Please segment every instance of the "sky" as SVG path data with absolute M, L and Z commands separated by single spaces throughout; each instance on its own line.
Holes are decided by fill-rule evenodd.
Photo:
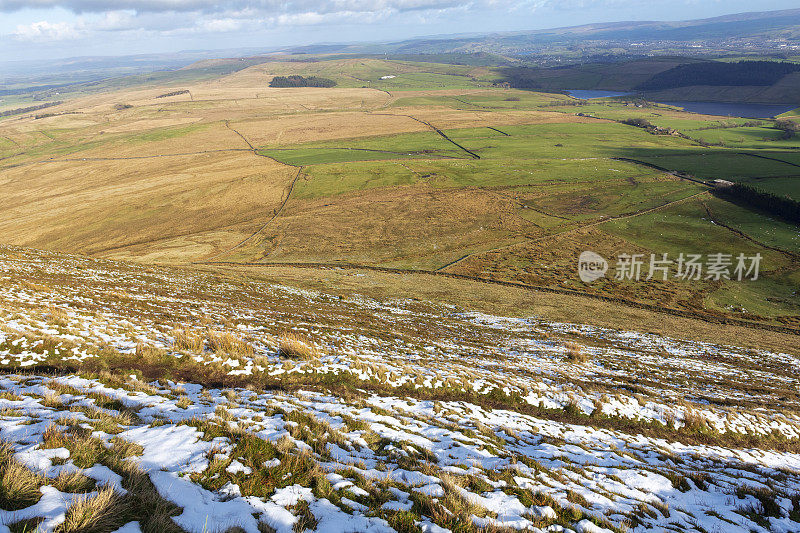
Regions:
M 271 51 L 282 47 L 330 42 L 389 41 L 421 36 L 461 33 L 527 30 L 626 20 L 688 20 L 756 10 L 763 11 L 798 7 L 797 0 L 599 0 L 235 0 L 223 2 L 212 0 L 0 0 L 0 61 L 46 59 L 83 56 L 107 56 L 240 48 L 255 48 Z

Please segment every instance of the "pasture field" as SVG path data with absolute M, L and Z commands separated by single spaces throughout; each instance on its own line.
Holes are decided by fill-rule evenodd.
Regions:
M 41 111 L 0 119 L 0 180 L 5 192 L 0 227 L 12 244 L 119 259 L 178 264 L 208 261 L 251 262 L 348 263 L 465 275 L 577 291 L 677 309 L 776 324 L 790 324 L 800 313 L 800 297 L 790 288 L 797 271 L 797 232 L 794 226 L 713 198 L 705 185 L 647 166 L 688 174 L 697 180 L 734 179 L 794 197 L 800 171 L 796 139 L 781 140 L 772 122 L 698 115 L 670 107 L 615 99 L 581 102 L 562 94 L 514 90 L 495 85 L 501 74 L 491 67 L 365 58 L 309 58 L 282 62 L 271 58 L 239 69 L 227 62 L 205 62 L 185 72 L 117 80 L 63 94 L 64 103 Z M 711 241 L 730 253 L 765 253 L 764 280 L 739 291 L 728 281 L 691 283 L 671 279 L 660 284 L 605 280 L 588 286 L 577 279 L 575 260 L 580 251 L 593 249 L 613 260 L 618 253 L 668 253 L 705 249 Z M 335 88 L 270 89 L 267 84 L 274 75 L 313 75 L 335 79 Z M 622 122 L 640 117 L 675 134 L 661 135 Z
M 787 196 L 796 200 L 800 199 L 800 193 L 798 193 L 798 187 L 800 187 L 800 177 L 796 176 L 780 177 L 766 179 L 752 179 L 747 182 L 766 191 L 781 196 Z
M 731 153 L 727 151 L 709 149 L 700 151 L 694 149 L 692 152 L 655 150 L 630 150 L 630 155 L 642 160 L 662 167 L 685 172 L 702 179 L 721 179 L 744 180 L 754 178 L 777 177 L 798 174 L 799 168 L 781 161 L 760 158 L 740 153 Z

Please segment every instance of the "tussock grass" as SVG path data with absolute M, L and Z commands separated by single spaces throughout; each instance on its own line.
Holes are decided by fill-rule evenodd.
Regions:
M 293 525 L 293 532 L 298 533 L 302 533 L 308 530 L 315 531 L 318 523 L 307 502 L 302 500 L 293 507 L 294 514 L 298 517 L 298 521 Z
M 22 397 L 12 392 L 8 391 L 4 391 L 0 392 L 0 399 L 2 399 L 12 401 L 22 401 L 23 399 Z
M 252 345 L 244 341 L 238 337 L 228 332 L 221 332 L 209 331 L 207 337 L 209 348 L 213 351 L 219 354 L 225 354 L 236 357 L 254 357 L 254 350 Z
M 583 363 L 589 360 L 588 355 L 584 351 L 582 346 L 574 342 L 568 342 L 564 345 L 567 350 L 567 360 L 573 363 Z
M 690 430 L 702 433 L 707 432 L 711 430 L 708 419 L 701 413 L 693 409 L 686 407 L 684 410 L 684 427 L 686 430 Z
M 777 500 L 777 496 L 772 489 L 765 487 L 756 487 L 748 485 L 738 486 L 735 492 L 737 498 L 743 499 L 750 496 L 758 500 L 755 505 L 745 508 L 745 512 L 757 514 L 761 517 L 772 517 L 779 518 L 782 513 L 780 505 Z
M 81 412 L 90 419 L 92 424 L 97 430 L 113 434 L 119 433 L 122 429 L 119 426 L 130 426 L 133 422 L 133 418 L 127 411 L 122 411 L 117 414 L 110 413 L 98 408 L 92 407 L 82 406 L 69 409 L 75 412 Z
M 172 503 L 162 498 L 151 481 L 148 474 L 140 469 L 136 464 L 129 461 L 125 461 L 116 465 L 115 469 L 123 478 L 123 486 L 128 492 L 123 509 L 128 513 L 128 520 L 139 520 L 143 533 L 185 533 L 171 518 L 180 513 L 181 509 Z
M 485 514 L 486 510 L 473 502 L 463 495 L 462 491 L 465 490 L 461 486 L 462 481 L 453 475 L 445 474 L 440 475 L 442 488 L 444 489 L 445 495 L 442 501 L 443 505 L 453 514 L 466 522 L 470 521 L 470 516 L 475 515 L 480 516 Z
M 74 493 L 92 491 L 95 486 L 95 482 L 78 471 L 68 472 L 61 472 L 56 478 L 46 479 L 41 475 L 29 469 L 15 459 L 13 449 L 8 443 L 2 442 L 0 446 L 0 509 L 12 511 L 25 508 L 38 502 L 41 496 L 40 488 L 44 485 L 49 485 L 63 492 Z
M 181 511 L 178 507 L 161 497 L 147 474 L 139 468 L 138 464 L 127 459 L 143 452 L 140 445 L 116 438 L 111 439 L 112 446 L 108 447 L 103 440 L 92 437 L 90 432 L 73 423 L 62 432 L 56 425 L 48 426 L 43 435 L 45 448 L 66 447 L 70 452 L 70 457 L 77 466 L 84 468 L 99 464 L 105 465 L 123 477 L 122 486 L 129 492 L 122 497 L 109 488 L 104 488 L 95 495 L 78 500 L 68 513 L 66 522 L 57 528 L 56 533 L 108 533 L 133 520 L 139 520 L 143 533 L 184 533 L 171 518 Z M 64 492 L 84 492 L 93 489 L 93 483 L 73 474 L 49 482 Z
M 701 444 L 731 447 L 755 447 L 781 451 L 800 451 L 800 439 L 789 439 L 777 434 L 745 434 L 734 432 L 719 432 L 705 424 L 692 424 L 675 428 L 667 426 L 657 421 L 638 420 L 616 415 L 608 415 L 598 412 L 586 415 L 569 405 L 563 409 L 553 409 L 532 405 L 516 392 L 507 393 L 497 387 L 485 394 L 466 388 L 417 388 L 409 384 L 397 386 L 372 380 L 362 380 L 348 373 L 320 372 L 299 373 L 294 372 L 278 376 L 257 373 L 253 375 L 231 375 L 228 368 L 213 364 L 200 364 L 190 358 L 177 358 L 171 355 L 156 357 L 151 360 L 144 360 L 131 355 L 110 352 L 103 357 L 88 359 L 78 365 L 82 371 L 101 376 L 136 374 L 146 380 L 166 379 L 196 383 L 210 387 L 298 390 L 318 390 L 337 395 L 350 401 L 370 393 L 412 397 L 416 399 L 447 402 L 460 401 L 472 403 L 487 409 L 508 409 L 554 421 L 579 424 L 625 432 L 641 432 L 650 437 L 663 438 L 688 444 Z M 74 373 L 75 363 L 69 361 L 47 366 L 50 372 L 53 367 Z M 24 373 L 41 372 L 40 368 L 35 366 L 18 370 Z M 140 387 L 151 387 L 140 380 Z M 115 379 L 121 384 L 128 383 L 120 378 Z
M 11 533 L 28 533 L 39 532 L 39 526 L 44 520 L 44 518 L 38 517 L 24 520 L 10 524 L 8 526 Z
M 47 484 L 51 485 L 60 491 L 69 493 L 88 492 L 94 490 L 96 486 L 96 482 L 92 479 L 84 475 L 81 471 L 65 472 L 62 471 L 56 478 L 47 480 Z
M 34 504 L 40 499 L 41 495 L 39 488 L 43 483 L 42 478 L 15 460 L 13 450 L 9 444 L 2 442 L 0 446 L 0 509 L 11 511 L 22 509 Z
M 185 351 L 193 353 L 199 353 L 203 351 L 204 347 L 204 339 L 196 334 L 191 330 L 187 328 L 182 329 L 173 329 L 172 334 L 174 341 L 174 349 L 181 351 Z
M 166 354 L 165 350 L 148 344 L 142 343 L 137 343 L 135 352 L 136 356 L 146 359 L 150 359 L 162 356 L 162 355 Z
M 38 402 L 43 406 L 55 409 L 59 409 L 63 407 L 63 402 L 59 394 L 51 392 L 49 392 Z
M 306 339 L 302 336 L 294 332 L 286 332 L 279 337 L 279 354 L 281 357 L 306 360 L 318 359 L 320 354 L 318 349 Z
M 55 380 L 49 380 L 46 385 L 54 394 L 45 396 L 45 401 L 52 403 L 51 407 L 63 407 L 63 401 L 59 396 L 66 395 L 81 397 L 93 400 L 95 406 L 80 406 L 70 407 L 70 411 L 82 412 L 89 418 L 96 419 L 106 424 L 113 424 L 130 425 L 138 418 L 136 409 L 129 408 L 121 401 L 101 392 L 81 390 Z M 115 385 L 121 384 L 125 388 L 129 383 L 132 387 L 136 387 L 136 383 L 131 383 L 134 380 L 124 380 L 119 378 L 113 381 Z M 153 387 L 143 384 L 148 391 L 155 392 Z M 117 413 L 108 413 L 102 409 L 106 409 Z
M 127 503 L 111 488 L 104 488 L 92 496 L 86 495 L 75 500 L 66 512 L 65 521 L 55 529 L 54 533 L 96 533 L 113 531 L 124 525 L 126 519 Z
M 218 490 L 228 482 L 236 483 L 240 487 L 242 494 L 260 497 L 270 497 L 275 489 L 295 484 L 310 487 L 317 493 L 328 482 L 318 462 L 308 449 L 297 450 L 292 438 L 286 436 L 275 444 L 239 429 L 231 428 L 228 424 L 205 419 L 190 419 L 185 424 L 201 429 L 206 440 L 222 436 L 227 437 L 235 446 L 229 458 L 214 457 L 219 450 L 212 449 L 208 454 L 209 466 L 204 472 L 190 475 L 193 480 L 209 490 Z M 251 474 L 231 473 L 225 469 L 234 458 L 253 470 Z M 278 465 L 268 468 L 264 467 L 265 461 L 279 459 Z
M 69 322 L 69 315 L 62 309 L 54 306 L 50 306 L 46 314 L 46 317 L 50 323 L 60 326 L 64 327 L 68 326 Z
M 130 391 L 141 392 L 148 394 L 158 394 L 158 389 L 149 383 L 140 380 L 142 372 L 134 369 L 127 375 L 113 374 L 106 370 L 100 371 L 97 376 L 98 380 L 111 387 L 125 389 Z

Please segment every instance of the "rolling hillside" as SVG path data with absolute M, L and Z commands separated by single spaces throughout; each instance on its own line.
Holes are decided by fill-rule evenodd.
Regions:
M 797 225 L 768 206 L 728 201 L 718 188 L 735 181 L 796 206 L 800 195 L 800 125 L 782 120 L 703 115 L 633 97 L 585 101 L 554 91 L 510 88 L 503 77 L 511 59 L 449 57 L 306 56 L 208 60 L 181 70 L 12 94 L 0 106 L 0 519 L 0 533 L 508 533 L 520 531 L 592 533 L 751 531 L 797 532 L 800 526 L 800 236 Z M 600 71 L 560 69 L 564 75 L 639 83 L 684 62 L 663 57 Z M 327 79 L 324 87 L 269 87 L 278 76 Z M 608 263 L 605 275 L 591 280 L 582 276 L 587 250 Z

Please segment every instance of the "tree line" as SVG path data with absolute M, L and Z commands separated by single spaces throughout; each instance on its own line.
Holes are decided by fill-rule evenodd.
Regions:
M 4 111 L 0 111 L 0 117 L 4 117 L 13 115 L 18 114 L 31 112 L 39 110 L 58 105 L 64 102 L 60 101 L 57 101 L 26 107 L 16 108 Z
M 770 86 L 777 82 L 788 74 L 800 71 L 800 64 L 786 62 L 764 61 L 752 61 L 726 62 L 708 61 L 680 65 L 659 73 L 635 87 L 636 91 L 663 90 L 681 87 L 702 85 L 713 86 Z
M 289 76 L 276 76 L 270 81 L 269 86 L 282 88 L 287 87 L 334 87 L 337 83 L 333 80 L 315 76 L 309 76 L 291 75 Z
M 731 185 L 715 187 L 712 191 L 714 195 L 740 205 L 754 208 L 796 224 L 800 224 L 800 202 L 787 196 L 780 196 L 757 188 L 750 185 L 739 183 L 735 183 Z

